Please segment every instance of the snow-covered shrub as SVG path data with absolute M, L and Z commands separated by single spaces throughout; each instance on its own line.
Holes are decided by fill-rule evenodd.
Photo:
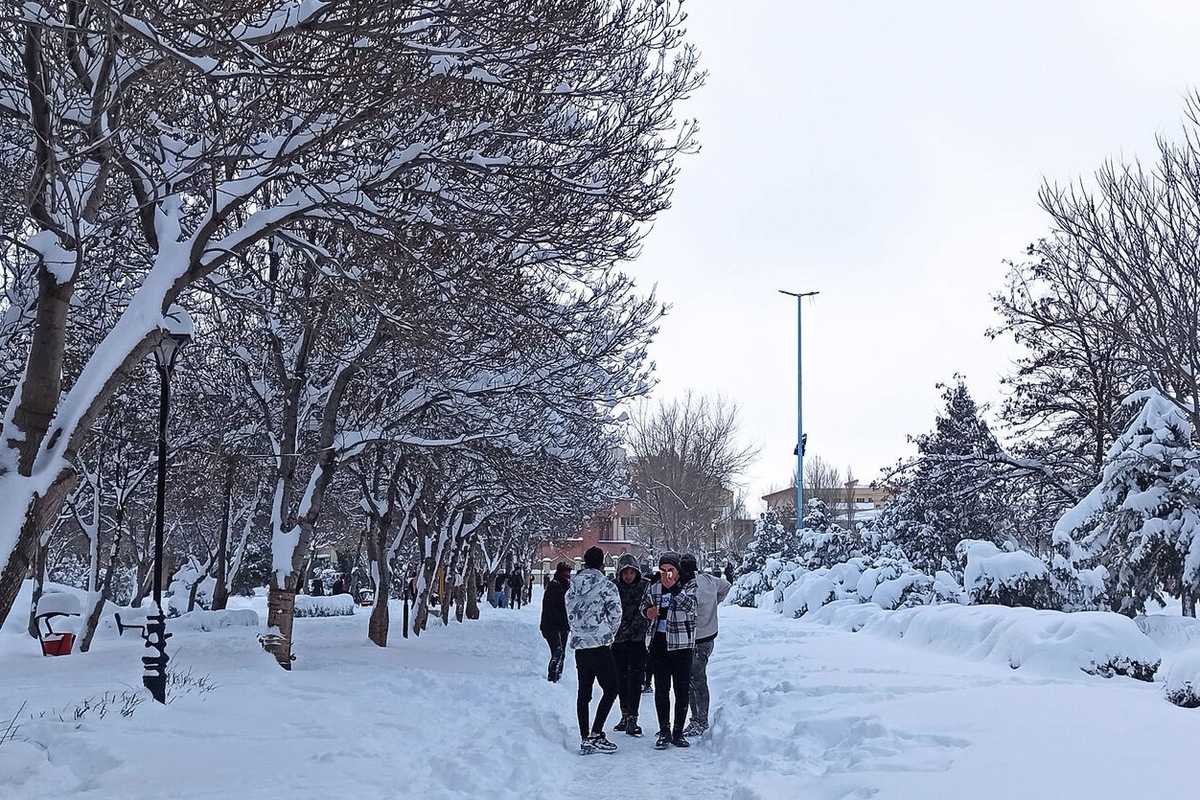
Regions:
M 803 529 L 800 533 L 796 559 L 798 563 L 809 569 L 833 566 L 864 555 L 860 545 L 860 540 L 854 535 L 834 527 L 824 530 Z
M 893 609 L 927 604 L 930 600 L 934 582 L 933 578 L 918 571 L 906 562 L 894 559 L 878 559 L 862 573 L 855 588 L 860 602 L 872 602 L 885 609 Z
M 319 617 L 350 616 L 354 614 L 355 604 L 351 595 L 343 594 L 332 596 L 321 596 L 317 597 L 297 594 L 295 598 L 295 617 Z
M 786 587 L 776 590 L 777 598 L 774 609 L 782 614 L 796 618 L 801 617 L 811 609 L 819 608 L 829 603 L 839 599 L 839 586 L 829 579 L 826 574 L 827 570 L 818 570 L 814 571 L 801 571 L 798 578 Z
M 1061 604 L 1048 566 L 1033 555 L 1021 550 L 1002 550 L 991 542 L 976 540 L 963 540 L 956 546 L 956 555 L 964 566 L 963 586 L 972 604 L 993 604 L 1014 607 L 1020 606 L 1043 609 L 1058 609 Z
M 1200 707 L 1200 649 L 1193 649 L 1180 654 L 1169 671 L 1164 686 L 1164 691 L 1168 701 L 1178 706 L 1189 708 Z

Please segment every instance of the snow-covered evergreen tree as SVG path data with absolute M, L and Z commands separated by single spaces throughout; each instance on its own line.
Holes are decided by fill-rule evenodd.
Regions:
M 798 540 L 795 532 L 787 532 L 772 508 L 762 513 L 756 522 L 754 538 L 747 548 L 738 571 L 738 575 L 745 575 L 752 572 L 761 572 L 769 558 L 789 560 L 795 557 L 798 544 Z
M 1143 403 L 1131 425 L 1108 451 L 1101 483 L 1061 519 L 1055 529 L 1056 567 L 1061 572 L 1099 566 L 1107 569 L 1106 587 L 1112 608 L 1130 615 L 1143 612 L 1147 599 L 1161 600 L 1161 589 L 1195 596 L 1200 570 L 1200 453 L 1192 446 L 1192 424 L 1178 406 L 1154 388 L 1132 394 L 1126 404 Z
M 975 539 L 1000 543 L 1007 539 L 1006 524 L 1007 513 L 999 493 L 990 483 L 989 459 L 1001 455 L 1001 449 L 960 377 L 953 386 L 944 387 L 945 410 L 937 417 L 934 431 L 914 438 L 920 455 L 901 472 L 899 484 L 903 487 L 897 497 L 882 510 L 877 526 L 899 544 L 914 567 L 931 575 L 953 562 L 956 544 L 963 539 Z

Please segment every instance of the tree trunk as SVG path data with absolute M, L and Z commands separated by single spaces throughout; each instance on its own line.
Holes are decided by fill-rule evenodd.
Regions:
M 289 671 L 295 658 L 291 651 L 295 600 L 295 592 L 271 586 L 268 595 L 268 617 L 267 622 L 268 632 L 260 637 L 260 642 L 265 650 L 273 655 L 281 666 Z
M 40 639 L 35 618 L 37 605 L 44 592 L 44 585 L 49 551 L 48 542 L 44 537 L 39 537 L 36 547 L 33 560 L 33 573 L 34 587 L 28 617 L 27 631 L 31 637 Z
M 375 571 L 379 578 L 368 626 L 368 638 L 379 647 L 386 647 L 387 643 L 390 623 L 389 612 L 389 595 L 388 588 L 391 584 L 391 573 L 390 568 L 385 558 L 374 562 Z
M 107 599 L 110 595 L 112 580 L 119 561 L 120 541 L 120 518 L 118 518 L 117 529 L 114 534 L 105 569 L 98 584 L 96 597 L 86 619 L 79 645 L 79 652 L 84 653 L 88 652 Z
M 480 615 L 478 600 L 475 583 L 476 579 L 475 568 L 475 549 L 473 546 L 468 555 L 466 574 L 464 581 L 466 593 L 465 614 L 468 619 L 475 620 L 479 619 Z
M 3 569 L 0 573 L 0 626 L 7 619 L 25 578 L 36 560 L 36 550 L 42 532 L 53 523 L 63 502 L 75 486 L 75 473 L 68 469 L 60 473 L 45 497 L 34 495 L 29 502 L 16 545 L 5 561 Z M 0 553 L 0 559 L 6 554 Z
M 224 515 L 217 545 L 215 576 L 215 585 L 211 602 L 211 610 L 223 610 L 227 608 L 228 596 L 229 539 L 231 531 L 232 502 L 235 473 L 235 463 L 231 457 L 227 466 L 224 484 Z

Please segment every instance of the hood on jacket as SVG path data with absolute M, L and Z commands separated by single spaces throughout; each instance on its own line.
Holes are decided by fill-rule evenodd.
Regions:
M 626 553 L 619 557 L 617 568 L 617 577 L 620 578 L 622 572 L 626 569 L 634 569 L 641 577 L 641 570 L 635 557 L 631 554 Z

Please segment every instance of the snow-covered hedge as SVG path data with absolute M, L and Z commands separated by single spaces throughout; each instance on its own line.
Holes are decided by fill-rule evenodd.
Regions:
M 963 586 L 972 604 L 995 604 L 1014 607 L 1019 606 L 1043 609 L 1059 608 L 1060 604 L 1048 565 L 1033 555 L 1021 550 L 1002 550 L 991 542 L 975 540 L 962 540 L 955 549 L 960 563 L 964 563 Z
M 852 602 L 836 602 L 810 612 L 806 619 L 843 630 L 861 631 L 958 655 L 1052 674 L 1076 674 L 1080 671 L 1105 677 L 1123 675 L 1150 682 L 1162 661 L 1159 649 L 1129 618 L 1110 612 L 1065 612 L 994 606 L 935 605 L 887 612 L 873 605 L 862 605 Z
M 1173 704 L 1187 708 L 1200 707 L 1200 649 L 1193 649 L 1181 653 L 1175 660 L 1166 678 L 1164 688 L 1166 698 Z
M 317 597 L 297 594 L 295 598 L 295 617 L 317 617 L 350 616 L 354 615 L 355 605 L 352 595 L 344 594 Z
M 190 630 L 207 631 L 233 627 L 257 627 L 259 623 L 259 616 L 253 609 L 234 609 L 217 611 L 195 610 L 181 615 L 170 623 L 172 626 Z
M 200 631 L 208 631 L 233 627 L 257 627 L 259 623 L 259 615 L 252 609 L 240 609 L 213 611 L 198 609 L 172 617 L 167 624 L 169 629 L 180 629 Z M 153 607 L 151 603 L 138 608 L 115 608 L 115 614 L 119 614 L 123 625 L 145 625 L 147 617 Z M 102 619 L 100 625 L 101 629 L 116 632 L 117 628 L 114 614 L 107 614 Z

